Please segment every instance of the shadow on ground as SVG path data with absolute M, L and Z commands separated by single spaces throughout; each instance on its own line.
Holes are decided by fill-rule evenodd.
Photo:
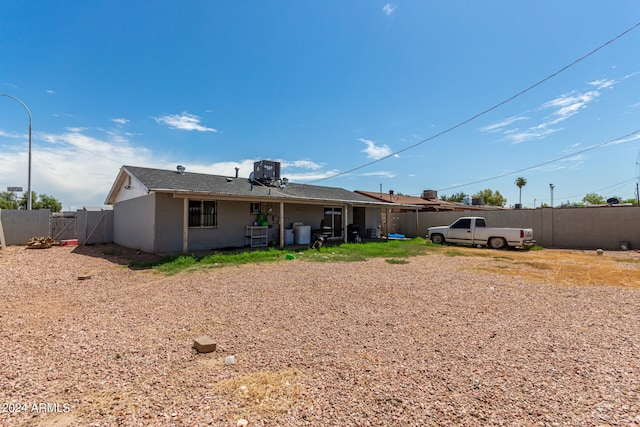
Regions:
M 169 257 L 146 253 L 138 250 L 122 247 L 112 243 L 103 243 L 101 244 L 78 246 L 73 249 L 72 253 L 87 256 L 105 259 L 116 264 L 126 266 L 132 269 L 137 270 L 151 269 L 154 266 L 170 261 L 176 258 L 175 256 Z

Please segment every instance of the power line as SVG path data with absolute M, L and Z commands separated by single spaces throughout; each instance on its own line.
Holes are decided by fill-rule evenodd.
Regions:
M 341 176 L 372 165 L 414 148 L 448 133 L 506 104 L 539 86 L 580 62 L 591 56 L 600 50 L 624 36 L 633 30 L 640 26 L 640 21 L 634 25 L 591 51 L 561 68 L 555 72 L 506 99 L 456 124 L 423 140 L 380 158 L 345 171 L 309 182 L 313 183 Z
M 628 179 L 624 181 L 619 182 L 590 192 L 577 195 L 569 196 L 562 196 L 557 198 L 560 199 L 570 199 L 578 197 L 583 196 L 586 194 L 593 193 L 598 193 L 609 189 L 613 187 L 617 187 L 609 192 L 612 193 L 623 187 L 625 185 L 631 182 L 635 181 L 635 176 L 634 178 Z M 545 199 L 537 199 L 540 200 L 547 200 Z
M 496 176 L 458 185 L 448 187 L 437 190 L 439 192 L 471 185 L 489 181 L 511 175 L 517 174 L 529 170 L 541 167 L 562 160 L 575 156 L 579 154 L 617 142 L 626 142 L 625 140 L 640 133 L 640 128 L 638 130 L 616 138 L 572 153 L 567 155 L 524 168 L 512 171 Z M 632 138 L 632 140 L 637 138 Z

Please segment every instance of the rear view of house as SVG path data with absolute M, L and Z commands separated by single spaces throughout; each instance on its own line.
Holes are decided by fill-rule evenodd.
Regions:
M 263 160 L 254 164 L 254 170 L 250 177 L 226 176 L 192 173 L 180 165 L 175 171 L 132 166 L 122 167 L 104 203 L 114 206 L 114 243 L 152 253 L 174 253 L 203 250 L 251 246 L 284 246 L 288 244 L 308 244 L 312 235 L 319 234 L 330 240 L 347 241 L 347 230 L 356 225 L 359 230 L 379 229 L 380 225 L 380 209 L 389 205 L 345 189 L 292 183 L 280 176 L 280 163 Z

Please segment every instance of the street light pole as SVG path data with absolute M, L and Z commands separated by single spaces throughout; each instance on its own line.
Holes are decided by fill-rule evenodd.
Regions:
M 31 210 L 32 206 L 31 185 L 31 175 L 32 141 L 32 116 L 30 111 L 26 104 L 19 99 L 10 95 L 6 94 L 0 93 L 0 96 L 4 96 L 12 99 L 22 105 L 27 112 L 29 117 L 29 122 L 28 145 L 28 178 L 27 201 L 27 210 Z
M 551 202 L 551 208 L 553 208 L 553 191 L 555 186 L 553 185 L 555 184 L 549 184 L 550 188 Z

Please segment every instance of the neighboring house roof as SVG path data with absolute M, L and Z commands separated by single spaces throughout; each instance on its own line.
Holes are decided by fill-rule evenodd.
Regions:
M 469 205 L 461 203 L 451 202 L 435 199 L 424 199 L 420 197 L 400 195 L 395 194 L 391 195 L 378 192 L 372 192 L 357 190 L 355 192 L 372 198 L 373 199 L 383 202 L 392 203 L 398 203 L 404 205 L 415 205 L 423 210 L 440 211 L 450 211 L 473 210 L 491 210 L 500 209 L 499 207 L 491 206 L 487 206 Z
M 118 199 L 118 193 L 126 190 L 126 184 L 132 177 L 146 189 L 146 193 L 154 192 L 175 193 L 191 193 L 199 195 L 205 195 L 227 197 L 236 199 L 251 200 L 267 198 L 273 200 L 292 200 L 325 202 L 348 203 L 363 206 L 378 206 L 387 204 L 375 201 L 364 195 L 340 188 L 291 183 L 281 186 L 266 186 L 255 181 L 251 182 L 248 178 L 234 177 L 187 172 L 182 174 L 175 171 L 133 166 L 122 166 L 121 170 L 108 195 L 105 203 L 109 205 L 115 203 Z

